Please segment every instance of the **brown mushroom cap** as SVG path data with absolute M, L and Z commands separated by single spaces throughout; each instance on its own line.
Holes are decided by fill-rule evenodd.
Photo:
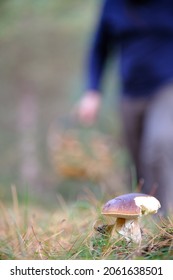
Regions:
M 126 194 L 116 197 L 105 204 L 102 210 L 102 214 L 105 215 L 124 218 L 127 219 L 136 218 L 142 215 L 150 214 L 158 212 L 157 211 L 159 207 L 160 209 L 160 204 L 158 200 L 154 197 L 146 194 L 140 193 L 128 193 L 130 194 Z

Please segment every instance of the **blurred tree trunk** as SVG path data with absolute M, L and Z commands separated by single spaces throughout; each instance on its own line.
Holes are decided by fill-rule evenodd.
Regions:
M 37 147 L 38 115 L 38 104 L 37 97 L 32 86 L 27 84 L 22 90 L 18 110 L 18 120 L 19 142 L 20 164 L 20 178 L 21 184 L 27 184 L 29 187 L 34 188 L 38 187 L 40 168 L 37 152 L 38 151 Z

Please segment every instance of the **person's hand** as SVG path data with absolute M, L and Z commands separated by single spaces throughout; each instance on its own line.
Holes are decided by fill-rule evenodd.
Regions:
M 78 104 L 76 110 L 76 115 L 79 121 L 80 122 L 85 125 L 91 125 L 96 121 L 96 117 L 97 118 L 101 103 L 101 96 L 98 92 L 92 91 L 91 92 L 87 92 L 85 95 Z

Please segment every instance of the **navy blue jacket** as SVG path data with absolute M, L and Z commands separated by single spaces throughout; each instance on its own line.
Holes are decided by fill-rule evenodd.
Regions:
M 114 53 L 118 45 L 120 52 L 120 74 L 122 81 L 122 90 L 124 95 L 132 97 L 142 97 L 151 95 L 159 87 L 169 82 L 173 81 L 173 0 L 137 0 L 105 0 L 97 28 L 93 41 L 89 57 L 87 89 L 100 91 L 102 75 L 105 67 L 105 63 L 109 56 Z M 132 4 L 131 2 L 139 3 L 144 2 L 143 4 Z

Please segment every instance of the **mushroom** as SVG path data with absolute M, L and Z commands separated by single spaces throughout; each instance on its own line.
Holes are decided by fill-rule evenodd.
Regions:
M 106 216 L 115 218 L 115 222 L 112 228 L 111 235 L 115 235 L 115 232 L 120 234 L 125 237 L 126 241 L 132 241 L 135 243 L 140 244 L 142 238 L 141 235 L 141 231 L 139 223 L 139 217 L 150 214 L 155 214 L 161 206 L 159 201 L 153 196 L 141 193 L 129 193 L 116 197 L 105 204 L 102 210 L 102 214 Z

